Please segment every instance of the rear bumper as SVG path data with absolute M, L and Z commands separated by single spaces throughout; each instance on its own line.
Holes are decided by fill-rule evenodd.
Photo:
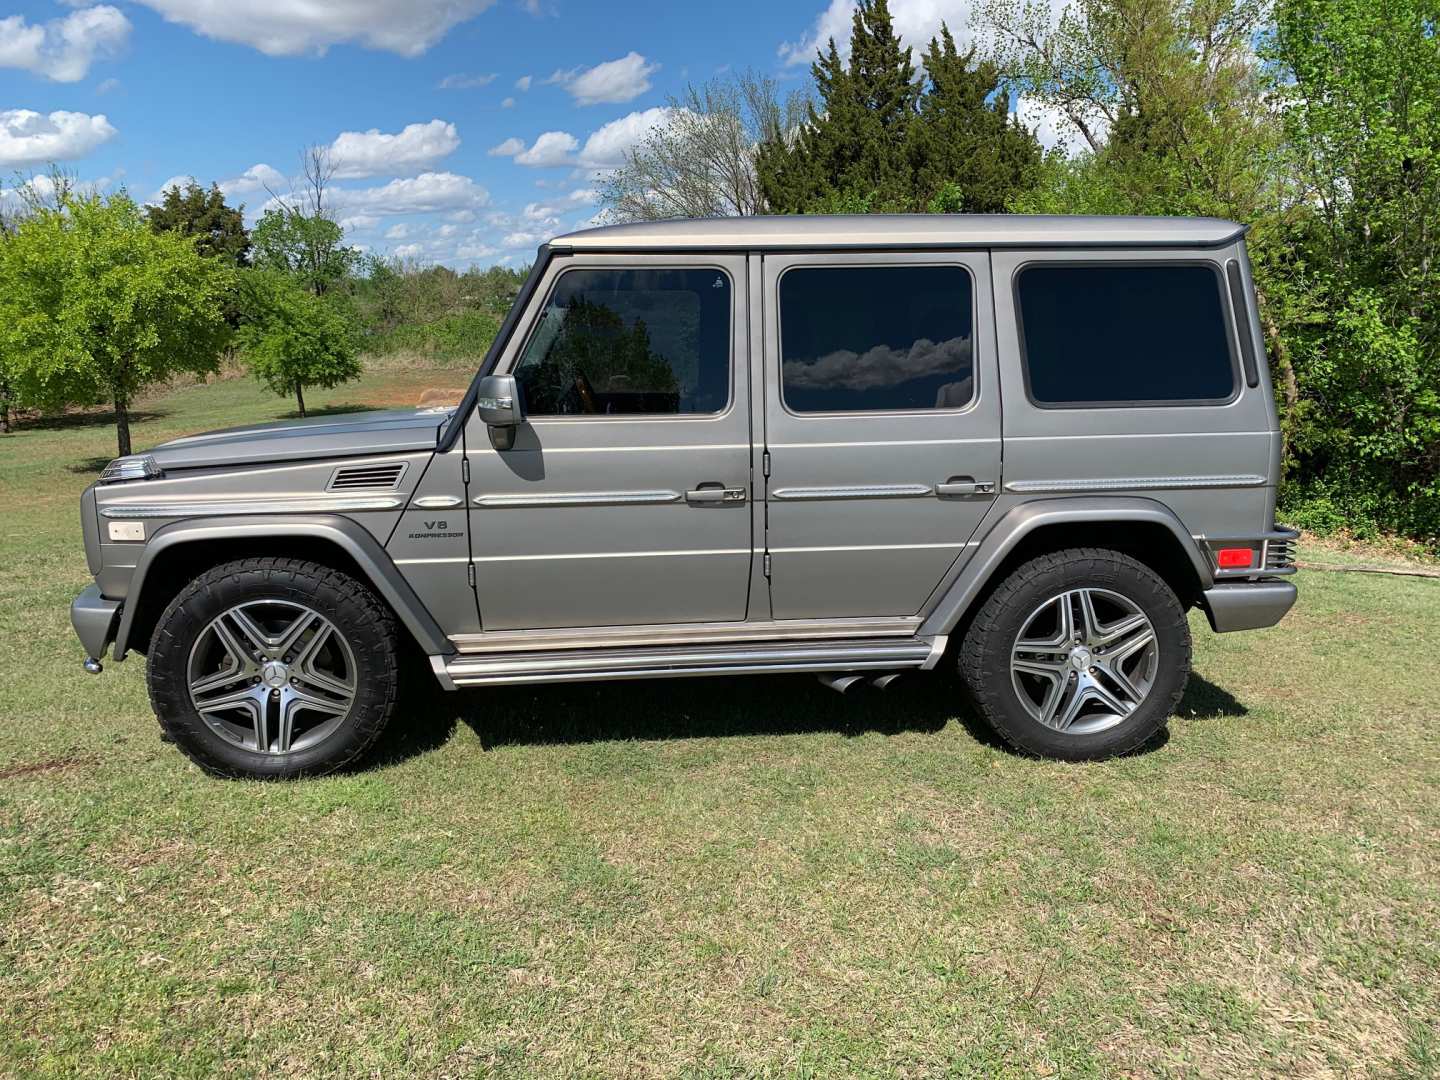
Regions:
M 1241 583 L 1216 585 L 1202 593 L 1201 604 L 1207 615 L 1213 630 L 1218 633 L 1264 628 L 1277 624 L 1296 602 L 1297 588 L 1290 581 L 1263 580 Z
M 100 657 L 115 638 L 121 602 L 104 598 L 96 585 L 87 586 L 71 604 L 71 619 L 74 630 L 86 652 L 87 657 Z

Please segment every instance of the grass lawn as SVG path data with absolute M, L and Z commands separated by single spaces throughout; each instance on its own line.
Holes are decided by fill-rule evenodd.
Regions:
M 0 1069 L 9 1075 L 837 1076 L 1437 1076 L 1440 1057 L 1440 579 L 1303 572 L 1300 605 L 1277 630 L 1218 638 L 1196 617 L 1196 676 L 1163 744 L 1109 764 L 1070 766 L 1024 759 L 997 747 L 964 713 L 948 678 L 906 675 L 890 691 L 839 697 L 805 677 L 412 694 L 378 760 L 356 775 L 283 785 L 209 781 L 161 739 L 146 701 L 141 658 L 86 677 L 66 606 L 86 580 L 75 499 L 115 447 L 103 422 L 28 427 L 0 440 Z M 207 427 L 278 417 L 291 407 L 237 380 L 179 391 L 150 404 L 136 430 L 136 447 Z M 314 399 L 319 407 L 412 402 L 426 386 L 464 385 L 465 374 L 393 369 Z

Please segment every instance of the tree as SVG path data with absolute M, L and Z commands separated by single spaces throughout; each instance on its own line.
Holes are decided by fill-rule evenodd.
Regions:
M 238 338 L 249 368 L 270 390 L 280 396 L 295 395 L 300 416 L 306 416 L 304 389 L 315 386 L 330 388 L 358 377 L 362 371 L 358 355 L 358 338 L 353 321 L 339 296 L 317 296 L 305 290 L 293 277 L 276 270 L 257 269 L 244 274 L 241 288 L 243 319 Z
M 182 191 L 179 185 L 173 185 L 164 192 L 161 204 L 148 207 L 146 212 L 149 225 L 157 231 L 171 231 L 194 238 L 197 251 L 204 255 L 218 258 L 237 268 L 249 265 L 250 237 L 244 225 L 243 206 L 234 209 L 228 206 L 218 185 L 212 184 L 208 190 L 191 180 Z
M 922 61 L 928 85 L 919 101 L 918 114 L 909 130 L 909 151 L 914 170 L 913 195 L 916 205 L 937 205 L 970 212 L 1004 212 L 1010 199 L 1034 185 L 1042 152 L 1036 138 L 1010 115 L 1011 95 L 1000 89 L 999 71 L 991 61 L 977 62 L 975 48 L 959 54 L 949 28 L 942 23 L 940 38 L 932 39 Z
M 351 276 L 359 265 L 360 253 L 343 243 L 344 231 L 335 220 L 328 187 L 340 165 L 327 147 L 316 143 L 301 152 L 302 180 L 299 188 L 284 196 L 271 192 L 273 205 L 264 212 L 252 235 L 256 267 L 286 272 L 301 282 L 317 298 Z
M 683 97 L 670 99 L 667 115 L 627 157 L 624 164 L 601 183 L 601 196 L 612 221 L 632 221 L 682 217 L 697 218 L 752 215 L 766 212 L 767 204 L 761 192 L 755 164 L 758 147 L 797 127 L 803 115 L 803 98 L 795 93 L 782 100 L 775 79 L 748 71 L 736 77 L 688 87 Z
M 767 139 L 756 160 L 761 193 L 768 206 L 779 212 L 804 212 L 843 193 L 869 198 L 875 209 L 907 209 L 914 201 L 908 142 L 921 91 L 908 47 L 902 47 L 885 0 L 860 0 L 854 14 L 849 59 L 843 61 L 833 38 L 812 66 L 819 101 L 809 105 L 806 121 L 798 130 Z
M 182 372 L 212 372 L 230 335 L 222 311 L 232 275 L 215 261 L 199 255 L 191 239 L 149 229 L 140 208 L 124 193 L 108 197 L 66 193 L 59 208 L 42 207 L 22 222 L 0 248 L 0 352 L 11 356 L 20 396 L 43 407 L 108 402 L 114 405 L 119 454 L 130 454 L 129 408 L 139 391 Z
M 1290 164 L 1302 186 L 1306 216 L 1289 235 L 1289 256 L 1275 275 L 1290 294 L 1308 299 L 1286 337 L 1306 411 L 1294 437 L 1302 492 L 1308 505 L 1325 507 L 1339 521 L 1401 529 L 1418 536 L 1440 539 L 1440 42 L 1435 4 L 1426 0 L 1280 0 L 1265 55 L 1275 65 Z

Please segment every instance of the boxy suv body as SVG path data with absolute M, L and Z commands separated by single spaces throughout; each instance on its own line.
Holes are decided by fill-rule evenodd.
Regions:
M 290 776 L 336 769 L 365 752 L 395 710 L 400 650 L 416 644 L 443 686 L 813 671 L 836 688 L 954 661 L 983 716 L 1010 742 L 1030 752 L 1078 760 L 1134 748 L 1163 725 L 1189 674 L 1188 608 L 1199 605 L 1217 632 L 1274 625 L 1293 604 L 1293 532 L 1273 523 L 1280 443 L 1241 226 L 1221 220 L 949 216 L 738 219 L 625 225 L 574 233 L 545 246 L 460 407 L 289 422 L 183 438 L 110 465 L 81 501 L 86 551 L 96 583 L 75 600 L 72 621 L 96 671 L 103 651 L 147 653 L 152 703 L 166 731 L 200 765 L 222 775 Z

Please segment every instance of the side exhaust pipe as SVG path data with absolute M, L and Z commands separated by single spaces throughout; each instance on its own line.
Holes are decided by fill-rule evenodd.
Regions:
M 824 685 L 843 694 L 854 684 L 863 680 L 864 676 L 852 673 L 836 672 L 819 672 L 816 677 Z
M 817 677 L 821 683 L 842 694 L 859 682 L 867 681 L 877 689 L 884 690 L 905 672 L 895 671 L 871 676 L 852 673 L 836 672 L 825 672 L 817 673 Z

